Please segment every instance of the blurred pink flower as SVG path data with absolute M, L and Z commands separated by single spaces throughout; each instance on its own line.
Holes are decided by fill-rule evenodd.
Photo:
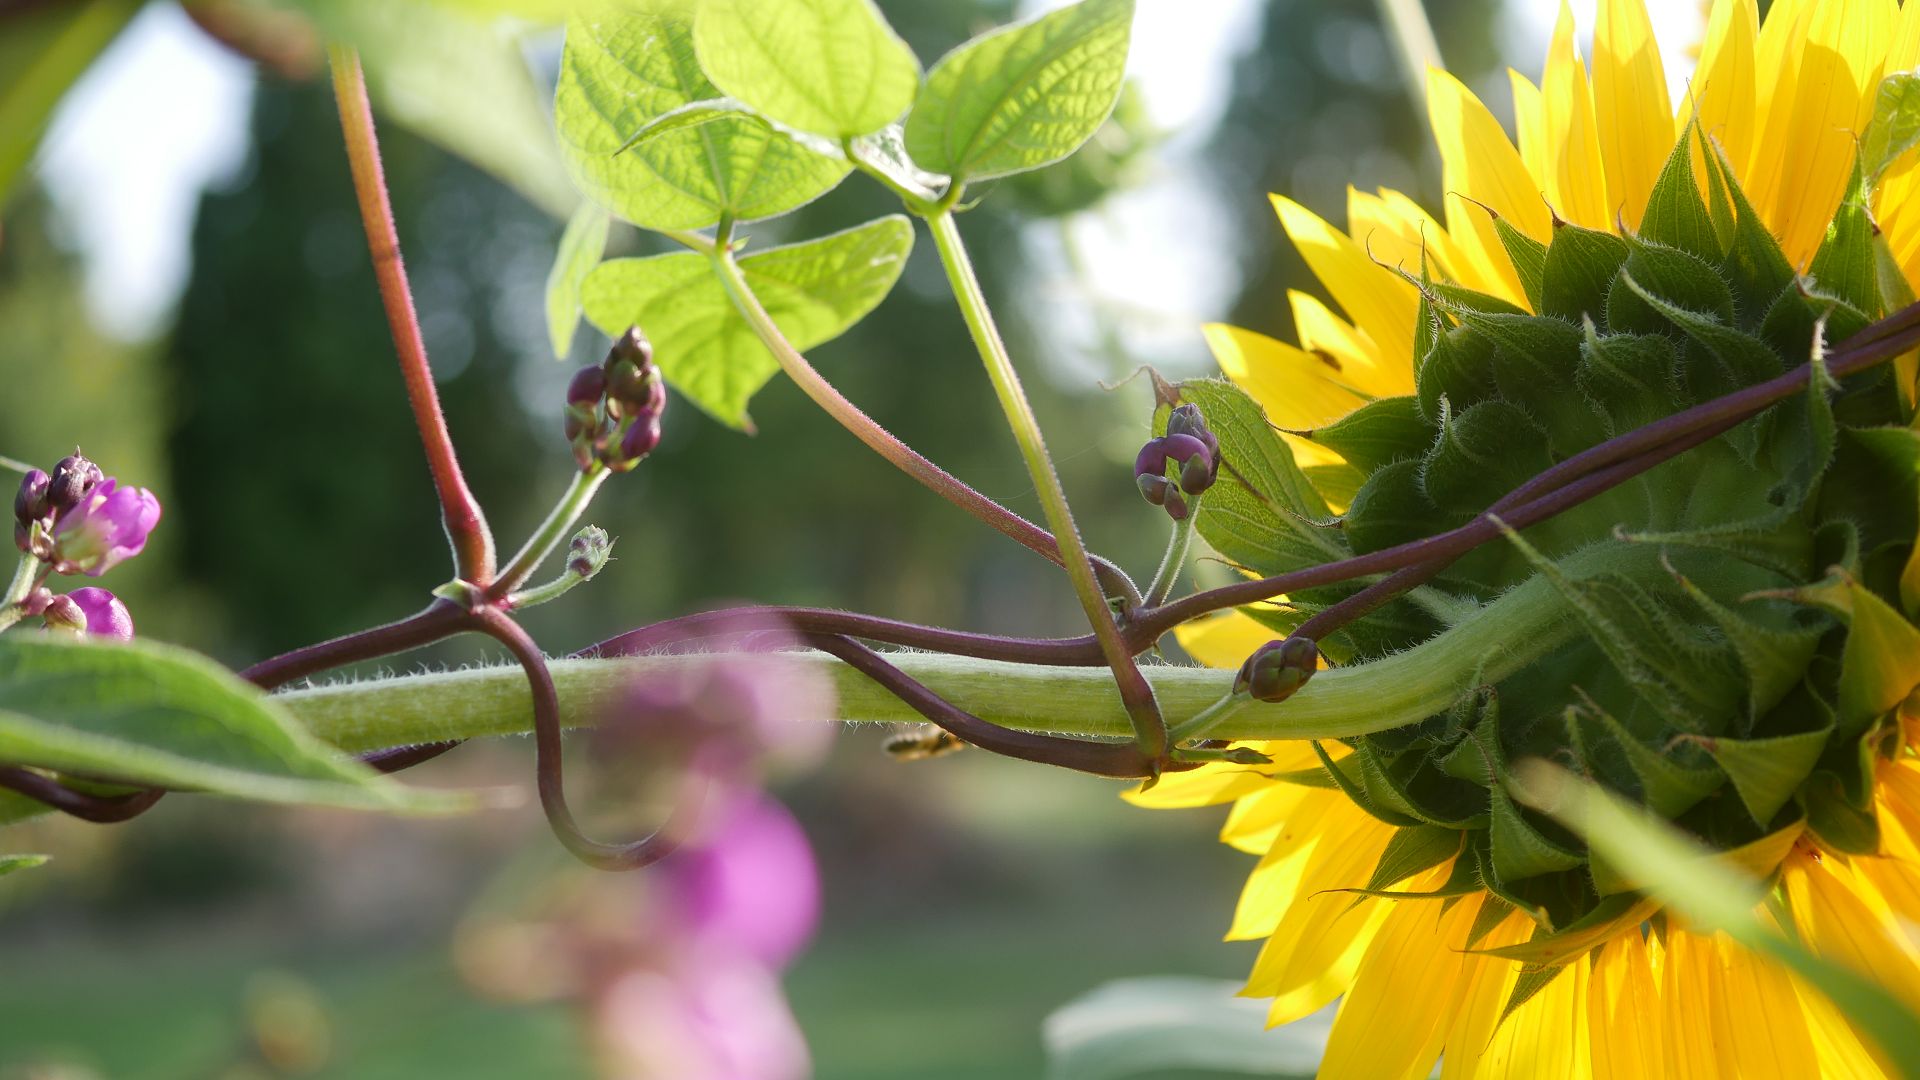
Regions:
M 663 753 L 676 756 L 710 779 L 733 785 L 756 787 L 766 766 L 804 767 L 817 763 L 824 755 L 836 727 L 834 689 L 821 670 L 798 654 L 783 652 L 792 642 L 783 624 L 746 617 L 720 635 L 733 651 L 716 654 L 703 663 L 679 663 L 671 670 L 640 670 L 599 728 L 601 738 L 656 761 Z
M 791 962 L 812 935 L 818 921 L 820 905 L 819 875 L 808 842 L 796 819 L 778 802 L 757 792 L 734 797 L 711 819 L 711 829 L 698 846 L 683 850 L 662 864 L 660 873 L 683 923 L 671 931 L 697 937 L 717 948 L 734 950 L 776 971 Z
M 776 974 L 750 961 L 727 962 L 704 959 L 669 970 L 638 968 L 619 977 L 594 1001 L 602 1057 L 602 1075 L 619 1080 L 801 1080 L 812 1070 L 806 1044 L 780 989 Z

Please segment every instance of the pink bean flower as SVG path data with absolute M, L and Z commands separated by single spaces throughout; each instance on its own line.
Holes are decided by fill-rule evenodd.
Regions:
M 86 634 L 118 641 L 131 641 L 134 636 L 134 625 L 127 607 L 110 591 L 97 587 L 84 587 L 65 594 L 79 607 L 86 620 L 85 629 Z
M 139 554 L 161 515 L 161 504 L 147 488 L 121 487 L 116 479 L 108 478 L 90 491 L 80 503 L 60 516 L 54 531 L 54 568 L 60 573 L 99 577 L 123 560 Z

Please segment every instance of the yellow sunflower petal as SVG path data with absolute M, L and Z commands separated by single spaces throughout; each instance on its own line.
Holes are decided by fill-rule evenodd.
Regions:
M 1215 668 L 1236 669 L 1256 650 L 1277 636 L 1274 631 L 1239 610 L 1231 610 L 1217 613 L 1177 626 L 1174 632 L 1177 641 L 1188 654 L 1204 665 Z
M 1720 145 L 1728 160 L 1744 171 L 1749 159 L 1756 121 L 1754 40 L 1759 28 L 1754 0 L 1716 0 L 1710 14 L 1703 52 L 1689 87 L 1690 102 L 1683 104 L 1676 117 L 1676 134 L 1697 117 L 1701 130 Z M 1696 174 L 1705 182 L 1700 156 L 1696 151 Z
M 1513 68 L 1507 68 L 1515 114 L 1516 140 L 1520 155 L 1529 173 L 1536 178 L 1546 177 L 1550 170 L 1549 146 L 1546 123 L 1544 97 L 1539 87 L 1524 74 Z
M 1589 228 L 1612 231 L 1615 222 L 1614 199 L 1609 195 L 1588 77 L 1574 45 L 1574 23 L 1570 8 L 1562 1 L 1541 84 L 1547 125 L 1549 168 L 1546 187 L 1549 202 L 1563 219 Z
M 1446 190 L 1482 204 L 1534 239 L 1546 244 L 1551 239 L 1551 215 L 1542 196 L 1542 182 L 1533 176 L 1495 118 L 1471 91 L 1450 73 L 1431 67 L 1428 72 L 1429 115 L 1443 163 L 1443 182 Z M 1489 220 L 1484 214 L 1459 222 L 1484 235 L 1480 246 L 1487 252 L 1501 251 Z M 1448 225 L 1456 240 L 1466 242 L 1449 206 Z M 1508 264 L 1503 255 L 1496 266 Z
M 1444 911 L 1437 901 L 1397 901 L 1372 943 L 1336 1016 L 1319 1072 L 1321 1080 L 1419 1078 L 1427 1076 L 1440 1054 L 1450 1006 L 1467 981 L 1462 978 L 1463 955 L 1457 947 L 1469 930 L 1476 906 L 1459 902 Z M 1429 888 L 1437 886 L 1445 877 L 1428 873 L 1422 883 Z
M 1222 370 L 1261 405 L 1272 423 L 1286 429 L 1309 430 L 1342 417 L 1364 403 L 1364 399 L 1334 380 L 1338 371 L 1322 357 L 1264 335 L 1215 322 L 1202 328 L 1207 342 Z
M 1256 961 L 1245 992 L 1247 996 L 1276 998 L 1268 1022 L 1283 1023 L 1315 1011 L 1346 990 L 1375 931 L 1388 912 L 1386 902 L 1328 890 L 1364 886 L 1393 829 L 1375 821 L 1372 828 L 1346 832 L 1344 843 L 1333 843 L 1330 836 L 1316 846 L 1302 880 L 1297 900 L 1278 916 L 1273 932 Z M 1332 813 L 1322 826 L 1330 829 L 1341 815 Z M 1361 813 L 1348 804 L 1347 811 Z
M 1648 198 L 1673 145 L 1668 122 L 1673 115 L 1660 53 L 1642 0 L 1600 0 L 1594 36 L 1593 93 L 1600 148 L 1606 167 L 1607 189 L 1629 228 L 1637 228 Z
M 1260 855 L 1269 850 L 1278 834 L 1288 828 L 1313 827 L 1312 823 L 1303 821 L 1297 810 L 1306 799 L 1308 789 L 1292 785 L 1272 784 L 1268 788 L 1236 801 L 1220 831 L 1221 842 L 1247 854 Z
M 1583 1080 L 1592 1076 L 1586 1001 L 1589 977 L 1589 959 L 1582 957 L 1516 1010 L 1501 1024 L 1480 1061 L 1476 1075 L 1489 1078 L 1550 1077 Z
M 1824 994 L 1796 979 L 1794 984 L 1819 1064 L 1817 1075 L 1825 1080 L 1882 1080 L 1886 1075 L 1844 1018 Z
M 1380 188 L 1379 194 L 1386 210 L 1408 224 L 1416 234 L 1424 237 L 1429 251 L 1444 276 L 1465 287 L 1500 297 L 1522 306 L 1527 302 L 1509 265 L 1494 266 L 1471 257 L 1470 251 L 1422 207 L 1405 194 L 1390 188 Z M 1411 365 L 1405 371 L 1404 392 L 1411 392 Z
M 1441 1080 L 1465 1080 L 1475 1075 L 1485 1049 L 1490 1045 L 1517 977 L 1519 964 L 1499 958 L 1476 954 L 1465 954 L 1462 983 L 1448 1027 L 1446 1046 L 1441 1063 Z M 1512 912 L 1472 947 L 1484 949 L 1498 948 L 1527 940 L 1536 924 L 1518 912 Z M 1470 897 L 1462 906 L 1473 905 L 1476 910 L 1490 899 Z M 1455 942 L 1456 947 L 1466 947 L 1465 937 Z
M 1344 376 L 1353 366 L 1370 369 L 1387 367 L 1379 346 L 1334 312 L 1317 295 L 1297 290 L 1288 290 L 1287 295 L 1300 347 L 1309 352 L 1326 354 L 1336 360 Z
M 1300 828 L 1281 831 L 1241 892 L 1226 940 L 1248 940 L 1272 936 L 1305 907 L 1332 900 L 1342 907 L 1353 902 L 1353 894 L 1336 894 L 1330 891 L 1364 886 L 1378 857 L 1378 850 L 1370 861 L 1364 853 L 1376 838 L 1382 851 L 1390 829 L 1366 815 L 1336 791 L 1324 789 L 1302 803 Z M 1285 859 L 1304 846 L 1311 846 L 1305 864 L 1296 867 L 1286 864 Z
M 1417 288 L 1371 258 L 1364 247 L 1294 201 L 1275 194 L 1270 199 L 1285 231 L 1310 268 L 1357 328 L 1385 348 L 1412 339 L 1418 308 Z
M 1703 937 L 1675 927 L 1666 936 L 1660 965 L 1663 1039 L 1667 1076 L 1708 1079 L 1722 1075 L 1721 1058 L 1713 1044 L 1712 1007 L 1700 990 L 1711 976 L 1713 958 L 1711 947 Z
M 1783 877 L 1795 925 L 1801 936 L 1815 951 L 1847 965 L 1872 978 L 1913 1006 L 1920 1009 L 1920 965 L 1873 909 L 1840 878 L 1818 860 L 1803 854 L 1787 860 Z
M 1775 112 L 1774 102 L 1791 99 L 1793 87 L 1792 80 L 1799 64 L 1789 62 L 1804 45 L 1807 21 L 1816 0 L 1777 0 L 1770 6 L 1755 38 L 1755 140 L 1739 176 L 1751 188 L 1759 179 L 1755 166 L 1761 164 L 1763 133 L 1776 115 L 1784 118 L 1786 110 Z
M 1592 955 L 1588 1000 L 1593 1075 L 1599 1080 L 1618 1078 L 1625 1080 L 1659 1075 L 1665 1066 L 1661 1006 L 1647 942 L 1636 929 L 1613 938 Z
M 1738 1077 L 1759 1076 L 1820 1076 L 1814 1044 L 1796 994 L 1785 972 L 1736 944 L 1724 934 L 1714 934 L 1704 945 L 1712 950 L 1708 982 L 1688 989 L 1704 998 L 1712 1011 L 1713 1045 L 1729 1075 Z
M 1756 152 L 1763 165 L 1756 173 L 1754 186 L 1764 215 L 1781 240 L 1783 249 L 1792 264 L 1804 267 L 1819 246 L 1851 175 L 1856 140 L 1871 118 L 1874 96 L 1898 12 L 1892 0 L 1823 0 L 1808 11 L 1804 47 L 1791 51 L 1792 89 L 1788 97 L 1784 78 L 1770 105 L 1762 144 Z
M 1236 800 L 1272 785 L 1273 781 L 1262 773 L 1247 766 L 1221 764 L 1207 766 L 1187 772 L 1166 774 L 1150 787 L 1130 790 L 1122 794 L 1123 799 L 1136 806 L 1157 809 L 1182 809 L 1216 805 Z

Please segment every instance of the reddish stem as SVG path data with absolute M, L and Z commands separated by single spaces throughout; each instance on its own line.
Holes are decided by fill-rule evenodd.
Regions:
M 440 405 L 411 295 L 385 181 L 364 73 L 356 50 L 336 45 L 329 50 L 333 79 L 352 176 L 376 274 L 411 408 L 423 443 L 442 512 L 443 524 L 454 552 L 457 577 L 481 587 L 490 583 L 495 569 L 495 544 L 480 506 L 466 484 Z
M 532 694 L 537 784 L 542 807 L 557 838 L 578 858 L 590 865 L 603 870 L 626 870 L 642 868 L 673 852 L 687 820 L 698 812 L 701 792 L 689 792 L 681 799 L 667 823 L 646 838 L 625 844 L 610 844 L 588 838 L 581 831 L 566 802 L 563 774 L 563 745 L 557 692 L 546 658 L 532 638 L 513 619 L 497 609 L 487 608 L 473 614 L 471 626 L 502 643 L 522 666 Z

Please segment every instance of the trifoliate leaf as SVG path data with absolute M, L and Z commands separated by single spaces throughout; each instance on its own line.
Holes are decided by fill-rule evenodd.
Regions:
M 1069 156 L 1104 123 L 1120 94 L 1130 39 L 1134 0 L 1082 0 L 1070 6 L 994 31 L 961 45 L 934 65 L 905 125 L 906 147 L 919 166 L 963 180 L 980 180 L 1039 168 Z
M 695 19 L 693 39 L 701 69 L 718 88 L 771 119 L 800 130 L 840 139 L 870 134 L 897 120 L 912 103 L 920 82 L 920 63 L 869 0 L 702 0 Z
M 580 289 L 585 277 L 602 258 L 609 229 L 609 220 L 605 211 L 590 203 L 582 203 L 564 230 L 546 285 L 546 309 L 550 341 L 556 357 L 563 359 L 568 355 L 581 312 Z
M 720 118 L 666 132 L 624 152 L 618 150 L 656 118 L 691 104 L 724 97 L 699 69 L 692 40 L 692 5 L 686 0 L 636 0 L 621 7 L 589 9 L 569 21 L 555 101 L 555 118 L 562 151 L 575 182 L 595 202 L 632 223 L 654 229 L 694 229 L 716 224 L 723 216 L 747 221 L 787 212 L 832 189 L 850 170 L 848 162 L 825 156 L 755 119 Z
M 610 260 L 594 270 L 583 284 L 583 302 L 588 320 L 611 337 L 639 324 L 653 343 L 658 364 L 669 383 L 698 406 L 731 427 L 751 429 L 746 404 L 779 367 L 775 359 L 736 306 L 705 256 L 689 252 L 648 257 Z M 739 268 L 756 297 L 794 348 L 805 350 L 840 336 L 881 302 L 900 275 L 913 242 L 913 229 L 905 217 L 891 216 L 815 240 L 761 251 L 739 258 Z
M 320 742 L 299 725 L 278 702 L 196 653 L 151 643 L 62 642 L 41 636 L 12 635 L 0 640 L 0 760 L 96 777 L 267 801 L 390 810 L 446 811 L 463 808 L 467 800 L 452 793 L 412 790 Z

